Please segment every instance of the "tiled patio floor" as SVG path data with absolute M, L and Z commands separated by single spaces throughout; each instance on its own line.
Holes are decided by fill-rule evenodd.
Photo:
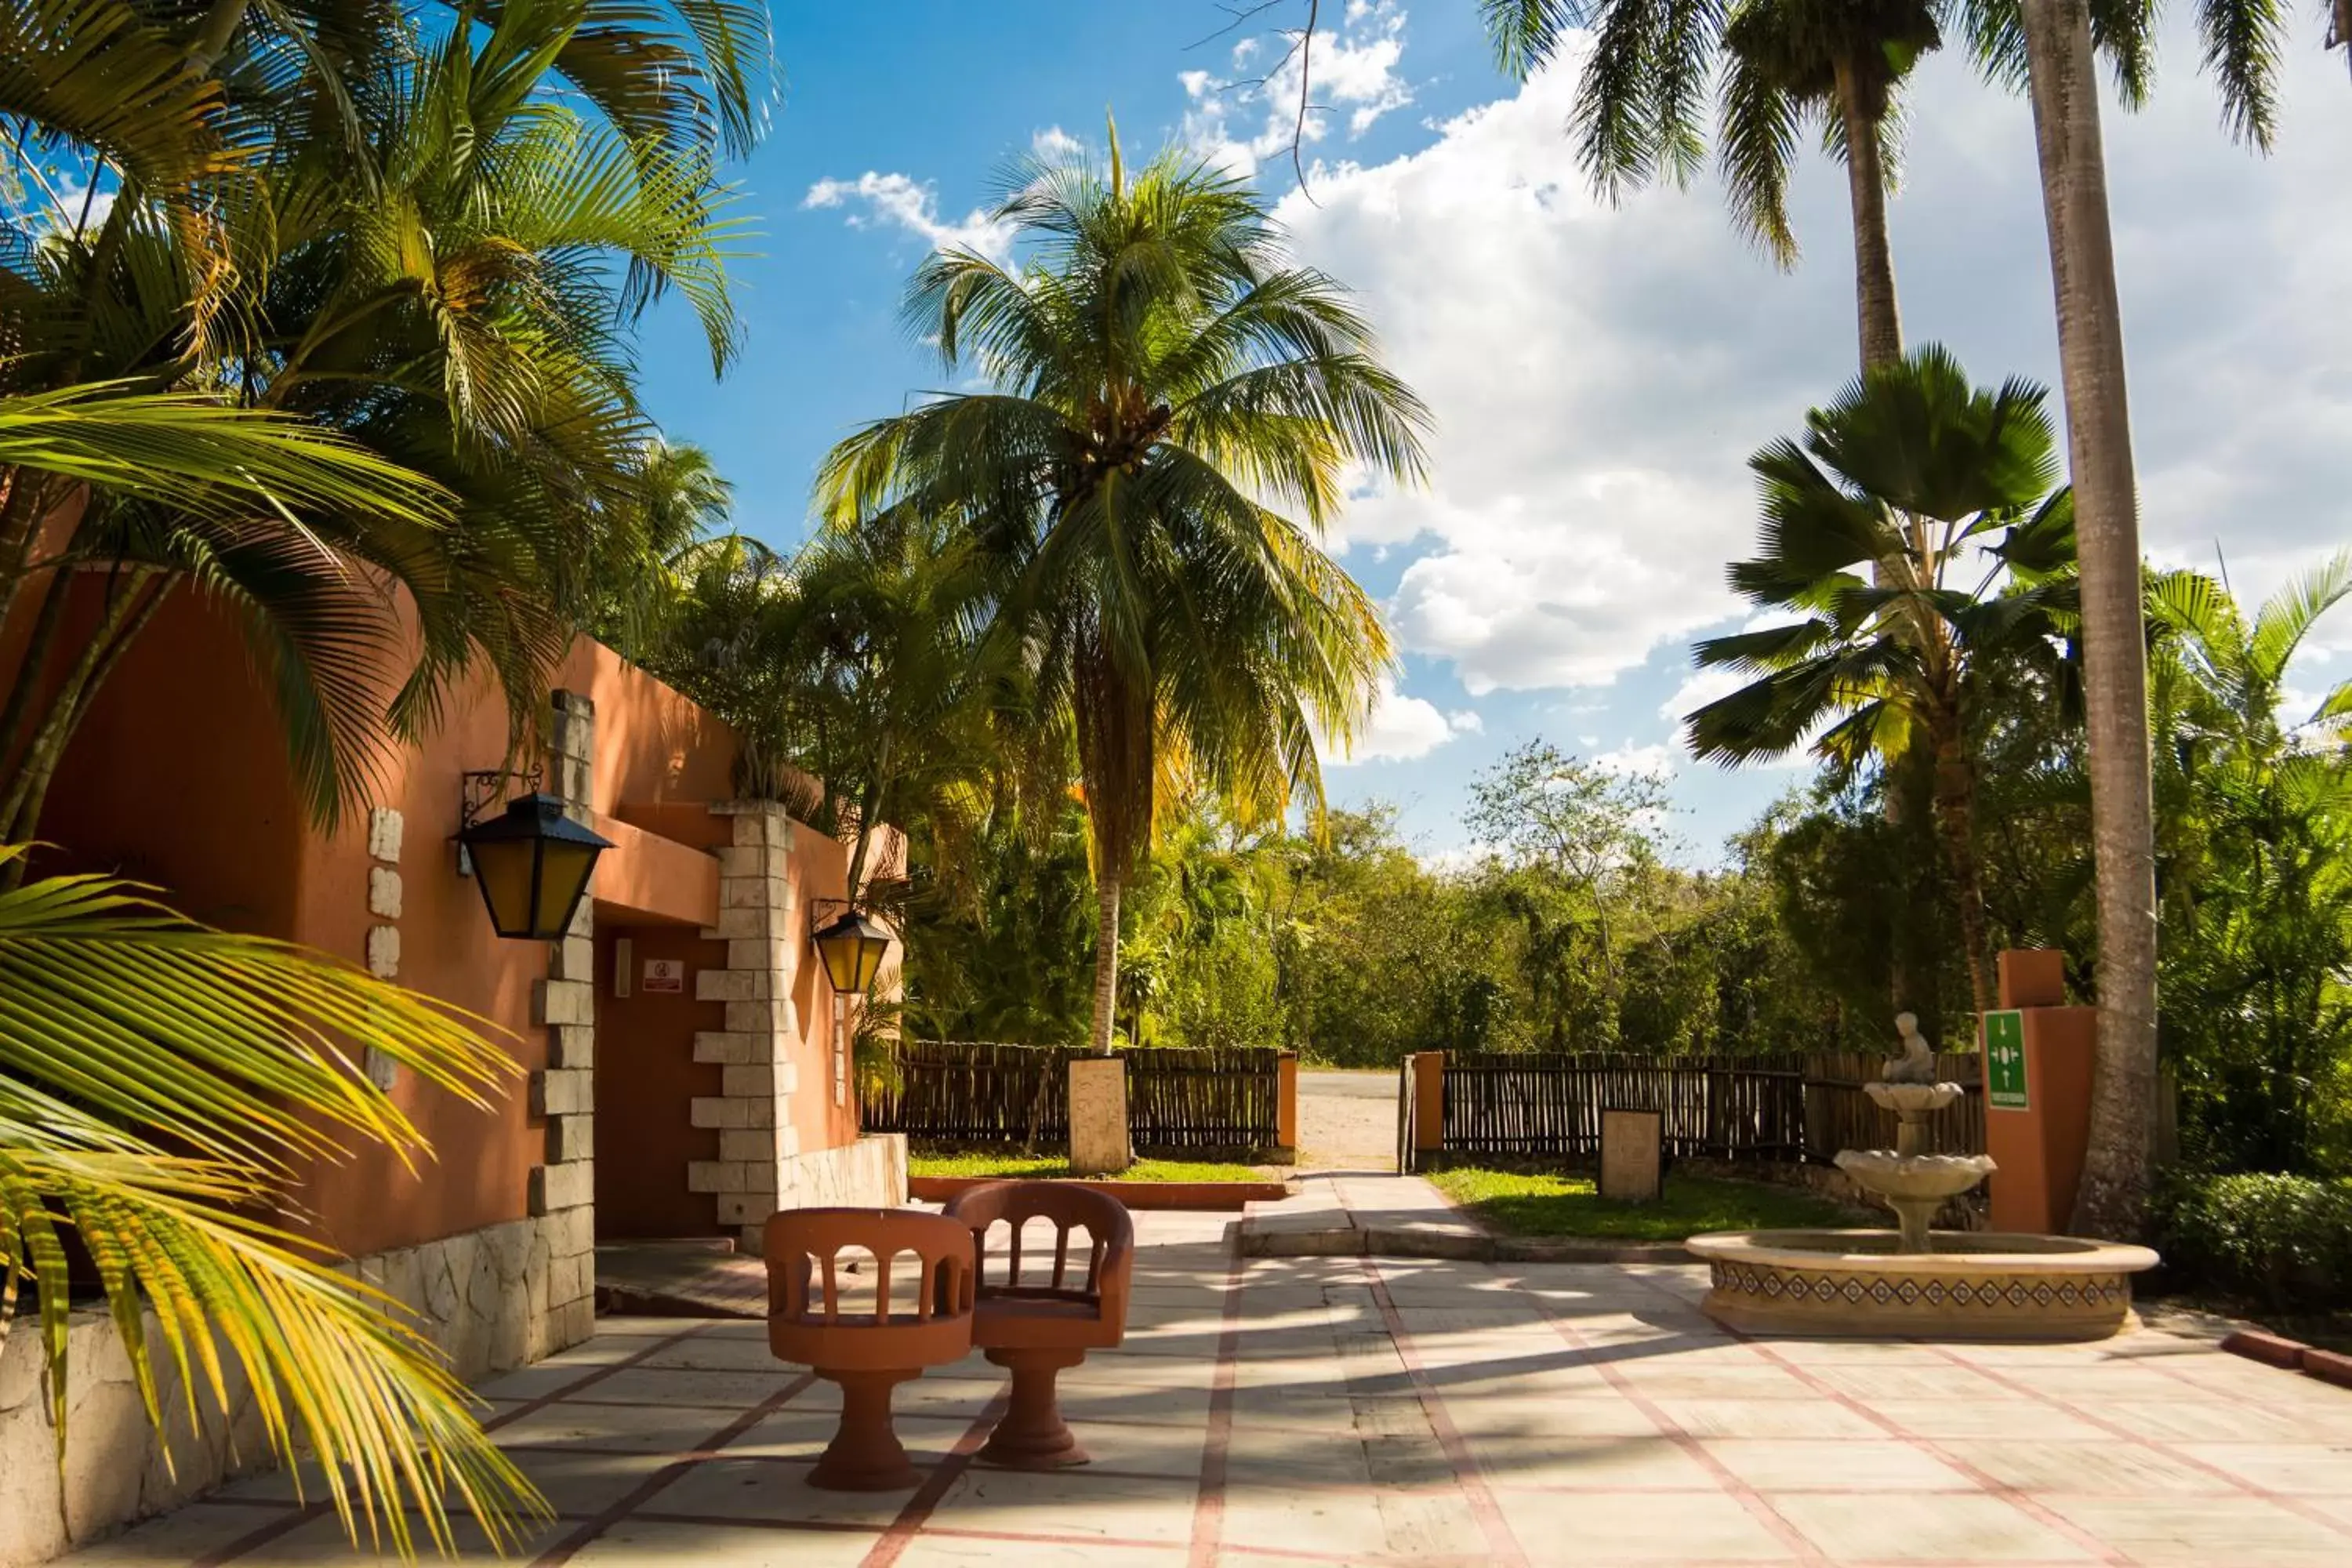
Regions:
M 2090 1347 L 2021 1347 L 1744 1341 L 1721 1332 L 1694 1309 L 1704 1281 L 1696 1268 L 1629 1266 L 1504 1266 L 1342 1258 L 1230 1260 L 1218 1217 L 1145 1215 L 1129 1342 L 1065 1377 L 1066 1410 L 1096 1463 L 1047 1477 L 988 1470 L 972 1460 L 999 1405 L 1001 1375 L 977 1358 L 901 1389 L 899 1430 L 927 1471 L 919 1490 L 864 1498 L 813 1491 L 801 1479 L 831 1431 L 834 1391 L 770 1360 L 758 1323 L 608 1319 L 592 1343 L 488 1385 L 496 1429 L 562 1516 L 532 1543 L 539 1564 L 1087 1564 L 1091 1568 L 1188 1563 L 2142 1563 L 2226 1568 L 2352 1563 L 2352 1393 L 2221 1354 L 2200 1341 L 2149 1331 Z M 275 1479 L 244 1484 L 69 1560 L 82 1565 L 356 1562 L 332 1518 Z M 1351 1193 L 1361 1205 L 1419 1206 L 1392 1177 Z

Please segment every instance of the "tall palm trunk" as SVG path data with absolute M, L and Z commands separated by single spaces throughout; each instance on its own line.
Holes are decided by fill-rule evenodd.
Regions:
M 1901 362 L 1902 339 L 1885 200 L 1886 184 L 1881 121 L 1863 101 L 1859 73 L 1851 60 L 1840 59 L 1835 68 L 1836 98 L 1845 134 L 1855 270 L 1859 357 L 1864 374 Z M 1919 1011 L 1913 974 L 1899 936 L 1891 948 L 1888 978 L 1893 1012 Z M 1892 764 L 1881 812 L 1885 823 L 1899 829 L 1904 821 L 1904 790 L 1898 763 Z
M 1098 930 L 1091 1045 L 1097 1055 L 1112 1055 L 1118 952 L 1121 879 L 1116 873 L 1106 872 L 1097 879 Z
M 1882 135 L 1882 115 L 1864 103 L 1858 72 L 1850 60 L 1840 59 L 1835 68 L 1837 97 L 1845 136 L 1855 261 L 1857 310 L 1861 367 L 1866 372 L 1896 363 L 1902 358 L 1902 339 L 1885 200 L 1886 182 Z
M 2088 1148 L 2073 1225 L 2079 1233 L 2121 1237 L 2138 1231 L 2149 1183 L 2149 1147 L 2157 1072 L 2157 921 L 2142 582 L 2122 342 L 2087 0 L 2023 0 L 2022 14 L 2051 254 L 2079 549 L 2099 945 L 2096 981 L 2100 1029 Z
M 1989 942 L 1979 866 L 1973 841 L 1975 769 L 1966 747 L 1958 715 L 1952 714 L 1937 721 L 1935 741 L 1933 800 L 1937 825 L 1956 890 L 1965 956 L 1975 1009 L 1981 1014 L 1996 1005 L 1989 965 Z

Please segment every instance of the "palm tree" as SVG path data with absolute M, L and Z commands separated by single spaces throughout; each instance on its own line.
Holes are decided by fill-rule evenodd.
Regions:
M 2281 710 L 2294 658 L 2317 620 L 2352 595 L 2352 550 L 2284 584 L 2248 622 L 2223 584 L 2196 572 L 2166 572 L 2148 584 L 2160 756 L 2189 794 L 2192 841 L 2168 879 L 2167 986 L 2182 1003 L 2168 1024 L 2168 1054 L 2204 1117 L 2205 1157 L 2225 1169 L 2311 1170 L 2316 1110 L 2326 1103 L 2325 1074 L 2352 1035 L 2352 1017 L 2339 979 L 2352 965 L 2352 772 L 2345 742 L 2352 726 L 2352 679 L 2336 684 L 2301 719 L 2284 722 Z
M 375 75 L 339 79 L 349 134 L 310 136 L 319 105 L 302 93 L 199 92 L 182 139 L 209 154 L 165 158 L 142 116 L 92 122 L 105 80 L 85 81 L 88 49 L 45 35 L 0 84 L 0 107 L 121 181 L 102 216 L 53 202 L 38 241 L 0 255 L 0 313 L 17 353 L 0 368 L 0 392 L 46 393 L 63 376 L 116 378 L 123 390 L 170 390 L 344 431 L 386 461 L 438 482 L 436 516 L 305 505 L 232 489 L 242 510 L 127 491 L 34 465 L 0 473 L 0 602 L 37 595 L 34 640 L 7 700 L 0 840 L 33 837 L 53 768 L 108 671 L 166 595 L 192 584 L 242 621 L 279 701 L 299 783 L 314 816 L 328 824 L 367 779 L 383 744 L 431 726 L 442 690 L 458 671 L 486 665 L 500 678 L 519 734 L 533 723 L 548 671 L 592 609 L 600 536 L 629 512 L 650 427 L 635 401 L 625 328 L 646 300 L 675 287 L 697 306 L 720 363 L 736 337 L 722 270 L 729 226 L 707 151 L 664 152 L 548 99 L 549 64 L 572 25 L 561 5 L 514 5 L 420 52 L 375 47 Z M 403 639 L 383 587 L 403 586 L 422 634 L 423 655 L 405 684 L 385 690 L 378 675 Z M 94 629 L 76 631 L 66 601 L 96 566 L 108 583 Z M 153 37 L 134 28 L 94 37 L 121 73 Z
M 2073 1224 L 2082 1235 L 2136 1235 L 2147 1196 L 2158 1056 L 2158 925 L 2141 560 L 2118 298 L 2106 194 L 2089 0 L 2021 0 L 2020 46 L 2028 68 L 2056 300 L 2060 358 L 2078 524 L 2085 700 L 2097 908 L 2099 1036 L 2088 1147 Z
M 1371 331 L 1330 279 L 1291 262 L 1260 198 L 1229 177 L 1166 152 L 1130 175 L 1112 131 L 1108 167 L 1079 157 L 1017 165 L 996 216 L 1032 247 L 1018 268 L 961 248 L 935 254 L 916 273 L 905 308 L 910 328 L 933 335 L 950 372 L 973 361 L 992 390 L 942 395 L 856 433 L 827 456 L 817 487 L 824 515 L 844 527 L 893 504 L 965 520 L 992 575 L 998 632 L 1028 650 L 1045 701 L 1071 714 L 1100 907 L 1092 1044 L 1111 1047 L 1121 888 L 1149 847 L 1167 783 L 1190 779 L 1247 826 L 1272 819 L 1300 796 L 1320 804 L 1314 732 L 1346 738 L 1365 713 L 1390 647 L 1375 605 L 1317 543 L 1358 464 L 1402 483 L 1420 479 L 1426 411 L 1375 356 Z
M 10 1334 L 23 1289 L 32 1288 L 59 1455 L 68 1440 L 70 1241 L 106 1295 L 151 1421 L 168 1433 L 165 1404 L 177 1403 L 198 1432 L 230 1408 L 228 1373 L 242 1373 L 272 1450 L 286 1465 L 312 1456 L 348 1531 L 365 1514 L 404 1556 L 413 1553 L 418 1515 L 426 1540 L 449 1553 L 453 1499 L 501 1546 L 518 1540 L 517 1514 L 545 1515 L 545 1503 L 477 1425 L 469 1393 L 386 1296 L 337 1269 L 319 1247 L 268 1219 L 284 1183 L 313 1162 L 339 1160 L 352 1139 L 386 1143 L 411 1163 L 430 1152 L 405 1114 L 365 1077 L 347 1042 L 362 1039 L 462 1103 L 480 1106 L 519 1072 L 510 1055 L 467 1016 L 318 953 L 193 925 L 149 900 L 147 890 L 94 877 L 37 879 L 0 893 L 0 1344 Z M 25 847 L 0 845 L 0 864 L 21 860 Z
M 1698 643 L 1696 663 L 1758 673 L 1759 679 L 1686 716 L 1686 739 L 1694 755 L 1730 764 L 1784 754 L 1808 741 L 1823 760 L 1850 768 L 1873 756 L 1893 764 L 1915 754 L 1931 767 L 1937 830 L 1955 884 L 1970 984 L 1979 1011 L 1994 1005 L 1986 925 L 1974 839 L 1976 717 L 1990 682 L 2009 678 L 2020 663 L 2054 670 L 2073 611 L 2071 497 L 2057 489 L 2054 432 L 2041 388 L 2015 380 L 1992 392 L 1973 387 L 1949 354 L 1932 344 L 1849 385 L 1831 405 L 1811 412 L 1804 441 L 1780 440 L 1751 458 L 1764 501 L 1764 553 L 1730 568 L 1731 584 L 1762 612 L 1801 619 Z
M 1733 5 L 1681 0 L 1479 0 L 1501 68 L 1521 79 L 1558 53 L 1570 29 L 1591 28 L 1595 41 L 1583 70 L 1575 121 L 1580 161 L 1597 186 L 1612 196 L 1656 178 L 1685 184 L 1702 162 L 1705 82 L 1720 52 L 1718 163 L 1736 225 L 1782 268 L 1793 266 L 1800 253 L 1786 207 L 1787 183 L 1805 129 L 1818 122 L 1825 146 L 1847 166 L 1854 247 L 1860 359 L 1865 371 L 1898 360 L 1903 347 L 1885 200 L 1895 181 L 1887 134 L 1898 91 L 1920 57 L 1941 45 L 1934 0 L 1740 0 Z

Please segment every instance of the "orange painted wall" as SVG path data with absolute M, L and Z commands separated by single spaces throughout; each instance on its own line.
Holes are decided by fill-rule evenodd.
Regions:
M 223 927 L 279 935 L 362 963 L 370 926 L 366 809 L 331 836 L 311 831 L 293 796 L 277 715 L 236 627 L 191 592 L 172 599 L 108 683 L 64 763 L 41 829 L 79 867 L 121 871 L 159 884 L 177 909 Z M 461 772 L 500 766 L 508 748 L 505 707 L 487 679 L 447 696 L 441 728 L 415 751 L 390 760 L 370 800 L 403 813 L 400 982 L 475 1012 L 505 1031 L 518 1070 L 506 1100 L 483 1110 L 402 1080 L 394 1089 L 438 1156 L 413 1174 L 379 1149 L 308 1174 L 288 1196 L 332 1245 L 354 1254 L 408 1245 L 523 1215 L 530 1169 L 544 1161 L 544 1127 L 529 1113 L 524 1073 L 546 1065 L 546 1030 L 531 1021 L 532 985 L 547 974 L 546 947 L 495 938 L 474 883 L 455 872 Z M 671 997 L 664 1006 L 610 995 L 610 942 L 628 934 L 639 963 L 674 942 L 694 968 L 724 962 L 724 944 L 701 941 L 692 926 L 652 924 L 616 910 L 600 932 L 597 1143 L 601 1230 L 611 1235 L 699 1235 L 717 1231 L 711 1200 L 684 1191 L 687 1161 L 715 1156 L 716 1133 L 691 1129 L 687 1100 L 718 1090 L 718 1069 L 691 1063 L 692 1032 L 724 1022 L 718 1005 Z M 592 698 L 596 720 L 595 811 L 698 849 L 728 842 L 728 825 L 706 805 L 731 797 L 735 742 L 724 724 L 679 694 L 583 638 L 552 683 Z M 803 949 L 795 997 L 803 1025 L 794 1121 L 804 1152 L 836 1146 L 856 1137 L 855 1103 L 833 1104 L 830 997 L 814 952 Z M 792 859 L 801 901 L 841 896 L 847 852 L 829 837 L 801 827 Z
M 163 889 L 175 909 L 210 924 L 288 938 L 296 932 L 302 813 L 294 798 L 281 731 L 267 704 L 239 700 L 254 680 L 240 636 L 188 595 L 166 601 L 146 636 L 131 646 L 68 747 L 46 803 L 40 837 L 60 849 L 41 857 L 37 865 L 118 874 Z
M 701 940 L 691 928 L 643 926 L 599 930 L 597 936 L 598 1037 L 595 1072 L 597 1233 L 600 1240 L 721 1235 L 712 1197 L 687 1191 L 687 1163 L 718 1159 L 718 1132 L 691 1126 L 690 1100 L 721 1094 L 721 1067 L 692 1060 L 693 1033 L 724 1028 L 724 1004 L 696 1001 L 694 974 L 701 969 L 725 966 L 725 942 Z M 641 987 L 644 964 L 651 959 L 681 959 L 687 967 L 681 993 L 648 994 Z M 631 995 L 616 996 L 616 944 L 624 938 L 631 944 Z

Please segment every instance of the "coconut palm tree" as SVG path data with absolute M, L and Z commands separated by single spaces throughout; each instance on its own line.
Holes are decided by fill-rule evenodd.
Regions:
M 50 776 L 108 671 L 168 595 L 194 588 L 241 620 L 278 697 L 299 784 L 314 816 L 329 823 L 367 780 L 383 744 L 430 726 L 443 689 L 462 670 L 486 666 L 500 678 L 519 734 L 534 721 L 548 671 L 593 608 L 600 538 L 631 513 L 650 426 L 635 401 L 625 327 L 646 300 L 673 287 L 697 306 L 721 363 L 736 335 L 722 270 L 728 224 L 708 153 L 662 153 L 550 99 L 547 62 L 569 23 L 546 5 L 505 6 L 482 28 L 452 32 L 428 52 L 377 51 L 382 71 L 347 100 L 360 140 L 306 137 L 310 102 L 199 94 L 192 139 L 260 138 L 219 163 L 146 161 L 178 184 L 154 195 L 119 161 L 145 131 L 87 130 L 79 50 L 46 37 L 0 84 L 0 100 L 55 145 L 88 147 L 98 166 L 124 170 L 102 216 L 62 203 L 10 215 L 26 243 L 0 253 L 0 322 L 18 352 L 0 365 L 0 391 L 42 393 L 68 373 L 341 429 L 385 460 L 434 480 L 442 504 L 433 519 L 221 491 L 243 509 L 116 489 L 37 465 L 0 473 L 0 604 L 37 597 L 32 644 L 6 700 L 0 841 L 34 837 Z M 383 586 L 401 584 L 421 631 L 422 655 L 405 683 L 383 686 L 403 641 Z M 87 630 L 65 611 L 94 567 L 108 585 Z
M 2021 0 L 2016 46 L 2027 67 L 2049 237 L 2080 560 L 2085 703 L 2097 907 L 2099 1037 L 2088 1146 L 2074 1225 L 2084 1235 L 2135 1235 L 2149 1186 L 2149 1153 L 2158 1059 L 2158 926 L 2141 558 L 2118 300 L 2105 176 L 2091 5 L 2084 0 Z
M 1597 186 L 1611 195 L 1657 178 L 1685 184 L 1703 161 L 1706 80 L 1720 54 L 1717 163 L 1736 225 L 1782 268 L 1793 266 L 1800 252 L 1786 207 L 1787 185 L 1803 132 L 1817 124 L 1825 146 L 1847 166 L 1854 250 L 1860 360 L 1864 370 L 1892 363 L 1901 356 L 1902 342 L 1885 203 L 1895 177 L 1888 132 L 1901 87 L 1920 58 L 1941 45 L 1934 0 L 1740 0 L 1729 6 L 1673 0 L 1662 6 L 1628 0 L 1480 0 L 1489 36 L 1504 70 L 1521 79 L 1558 53 L 1570 29 L 1591 28 L 1595 43 L 1583 68 L 1575 121 L 1580 161 Z
M 1804 440 L 1779 440 L 1753 457 L 1764 510 L 1763 553 L 1731 566 L 1731 584 L 1762 612 L 1792 622 L 1699 642 L 1696 663 L 1756 673 L 1758 679 L 1686 716 L 1686 740 L 1694 755 L 1731 764 L 1780 755 L 1809 742 L 1822 759 L 1848 768 L 1874 756 L 1893 765 L 1916 755 L 1931 769 L 1937 830 L 1955 886 L 1970 983 L 1979 1010 L 1994 1005 L 1982 894 L 1974 842 L 1976 718 L 1990 682 L 2009 679 L 2020 663 L 2055 670 L 2074 608 L 2072 500 L 2058 489 L 2054 432 L 2042 388 L 2014 380 L 1995 390 L 1975 389 L 1949 354 L 1932 344 L 1849 385 L 1831 405 L 1811 412 Z
M 845 527 L 893 504 L 965 520 L 992 574 L 999 636 L 1021 641 L 1047 706 L 1067 710 L 1074 732 L 1101 909 L 1092 1044 L 1111 1047 L 1121 889 L 1151 842 L 1156 813 L 1174 779 L 1191 780 L 1246 826 L 1271 819 L 1297 799 L 1321 800 L 1314 733 L 1346 738 L 1366 712 L 1390 646 L 1375 605 L 1318 544 L 1359 466 L 1403 483 L 1423 473 L 1423 406 L 1376 358 L 1371 331 L 1330 279 L 1290 260 L 1261 200 L 1238 182 L 1171 151 L 1129 173 L 1112 131 L 1107 165 L 1081 157 L 1017 164 L 994 217 L 1029 247 L 1018 267 L 962 248 L 935 253 L 916 273 L 905 308 L 910 328 L 936 338 L 944 366 L 984 376 L 989 391 L 942 395 L 852 435 L 824 460 L 817 490 L 824 517 Z
M 0 889 L 0 1344 L 13 1331 L 38 1333 L 59 1455 L 70 1437 L 67 1325 L 78 1250 L 112 1311 L 150 1419 L 168 1434 L 167 1405 L 198 1431 L 226 1418 L 233 1372 L 249 1391 L 271 1450 L 286 1464 L 311 1456 L 348 1530 L 364 1514 L 404 1557 L 419 1534 L 448 1553 L 455 1502 L 500 1544 L 516 1542 L 518 1513 L 545 1514 L 544 1502 L 477 1425 L 470 1394 L 388 1297 L 337 1269 L 320 1247 L 271 1220 L 284 1184 L 314 1162 L 337 1160 L 353 1139 L 386 1143 L 412 1163 L 430 1152 L 405 1114 L 365 1077 L 348 1042 L 362 1039 L 438 1089 L 478 1106 L 520 1074 L 512 1058 L 467 1017 L 319 953 L 193 925 L 152 901 L 144 889 L 97 878 L 62 876 Z M 37 1307 L 28 1324 L 16 1324 L 20 1297 L 29 1286 Z M 22 860 L 24 847 L 2 846 L 0 864 Z

